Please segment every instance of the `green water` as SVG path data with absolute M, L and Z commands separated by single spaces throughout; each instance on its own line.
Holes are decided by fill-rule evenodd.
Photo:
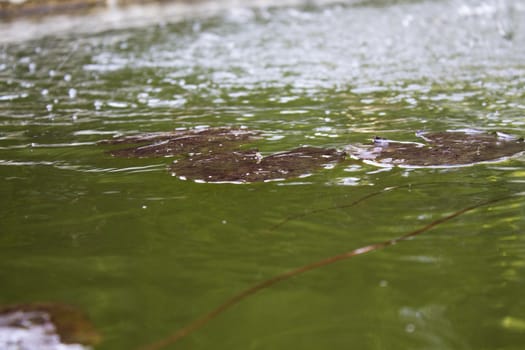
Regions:
M 264 155 L 305 145 L 341 147 L 377 136 L 413 140 L 415 130 L 475 129 L 525 135 L 525 7 L 522 2 L 488 1 L 363 1 L 344 4 L 313 4 L 298 6 L 229 8 L 220 12 L 123 28 L 105 28 L 2 44 L 0 57 L 0 304 L 55 300 L 84 308 L 105 338 L 96 349 L 131 349 L 159 340 L 207 312 L 241 290 L 277 274 L 352 249 L 397 237 L 470 205 L 525 191 L 525 168 L 523 155 L 500 163 L 452 169 L 380 169 L 351 160 L 301 179 L 253 184 L 203 184 L 180 180 L 167 172 L 169 159 L 113 159 L 98 141 L 119 135 L 205 126 L 245 126 L 263 132 L 264 138 L 254 143 Z M 291 278 L 249 297 L 170 349 L 525 349 L 525 197 L 517 196 L 467 213 L 410 240 Z M 364 196 L 401 184 L 410 186 L 384 192 L 350 207 L 350 203 Z

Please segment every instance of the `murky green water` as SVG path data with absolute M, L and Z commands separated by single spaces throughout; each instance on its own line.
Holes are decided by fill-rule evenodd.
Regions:
M 394 238 L 467 206 L 525 190 L 525 168 L 523 155 L 498 164 L 452 169 L 380 169 L 351 160 L 306 178 L 257 184 L 198 184 L 168 175 L 169 159 L 116 159 L 108 155 L 98 141 L 118 135 L 204 126 L 247 126 L 265 134 L 256 144 L 263 155 L 304 145 L 339 147 L 378 136 L 413 140 L 415 130 L 479 129 L 525 135 L 525 4 L 493 0 L 481 3 L 474 1 L 372 1 L 301 6 L 233 8 L 218 13 L 124 29 L 108 29 L 4 44 L 0 49 L 0 303 L 59 301 L 85 308 L 105 338 L 97 349 L 130 349 L 159 340 L 253 284 L 293 268 L 372 243 Z M 525 200 L 520 196 L 466 213 L 408 241 L 301 275 L 254 294 L 172 348 L 221 349 L 524 349 L 525 345 Z M 373 197 L 351 207 L 347 206 L 358 198 L 389 187 L 411 184 Z

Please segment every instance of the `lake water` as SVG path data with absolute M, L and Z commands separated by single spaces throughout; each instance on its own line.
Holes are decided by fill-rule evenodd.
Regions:
M 255 144 L 263 155 L 304 145 L 341 148 L 379 136 L 413 141 L 417 130 L 437 131 L 471 129 L 525 135 L 525 4 L 520 1 L 364 1 L 311 3 L 305 4 L 203 7 L 175 17 L 168 8 L 164 16 L 96 27 L 95 17 L 73 18 L 68 33 L 45 32 L 51 23 L 31 23 L 36 38 L 5 41 L 0 48 L 0 304 L 55 300 L 84 308 L 105 339 L 96 349 L 131 349 L 161 340 L 249 286 L 284 272 L 341 253 L 406 234 L 465 207 L 525 191 L 525 159 L 522 155 L 500 163 L 443 169 L 383 169 L 349 159 L 331 169 L 323 169 L 305 178 L 249 184 L 213 184 L 179 180 L 168 173 L 169 158 L 133 159 L 113 158 L 99 141 L 121 135 L 202 127 L 245 126 L 264 134 Z M 198 349 L 521 349 L 525 348 L 525 198 L 519 195 L 463 214 L 409 240 L 299 275 L 248 297 L 172 347 Z M 379 191 L 376 195 L 351 206 L 355 200 Z M 6 34 L 17 23 L 0 27 Z

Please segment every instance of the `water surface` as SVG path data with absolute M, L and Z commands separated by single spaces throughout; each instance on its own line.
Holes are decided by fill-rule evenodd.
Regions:
M 292 268 L 365 245 L 397 237 L 471 204 L 525 191 L 524 157 L 520 156 L 498 163 L 446 169 L 381 169 L 349 159 L 332 169 L 325 169 L 305 178 L 254 184 L 200 184 L 169 176 L 169 159 L 123 159 L 111 157 L 98 141 L 121 135 L 199 127 L 245 126 L 262 132 L 264 137 L 253 144 L 265 155 L 303 145 L 340 148 L 378 136 L 414 141 L 416 130 L 437 131 L 471 129 L 525 135 L 525 6 L 519 1 L 356 1 L 345 3 L 314 3 L 279 6 L 233 7 L 117 27 L 110 26 L 2 44 L 0 52 L 0 303 L 59 301 L 85 308 L 105 338 L 97 349 L 128 349 L 153 342 L 190 322 L 244 288 Z M 172 348 L 215 349 L 522 349 L 525 343 L 525 305 L 522 295 L 525 279 L 525 201 L 520 196 L 472 211 L 411 240 L 298 276 L 249 298 Z M 352 207 L 347 206 L 362 196 L 398 185 L 411 185 L 382 193 Z

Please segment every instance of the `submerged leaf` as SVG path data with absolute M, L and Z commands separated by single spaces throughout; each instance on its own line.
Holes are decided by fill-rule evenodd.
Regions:
M 220 152 L 235 149 L 244 142 L 256 139 L 258 132 L 240 128 L 206 128 L 208 129 L 154 133 L 123 137 L 100 142 L 104 144 L 138 144 L 139 146 L 129 148 L 113 150 L 109 152 L 112 156 L 131 158 L 156 157 L 163 157 L 183 155 L 191 153 L 203 153 Z
M 322 165 L 339 161 L 343 159 L 343 153 L 339 152 L 334 149 L 327 149 L 311 147 L 302 147 L 290 151 L 273 154 L 263 158 L 256 150 L 205 154 L 177 160 L 172 164 L 171 169 L 173 174 L 185 179 L 208 182 L 251 182 L 284 179 L 306 175 Z
M 72 306 L 56 303 L 32 303 L 28 304 L 9 305 L 0 307 L 0 348 L 5 349 L 65 349 L 77 350 L 84 349 L 88 346 L 95 345 L 100 342 L 101 337 L 84 313 Z
M 347 152 L 354 158 L 367 161 L 372 161 L 373 164 L 391 166 L 395 165 L 409 167 L 461 166 L 477 164 L 483 162 L 494 162 L 515 155 L 525 150 L 525 143 L 523 139 L 500 133 L 491 134 L 475 132 L 464 132 L 454 131 L 452 132 L 422 133 L 416 134 L 426 143 L 392 141 L 376 137 L 372 145 L 358 146 L 347 146 Z

